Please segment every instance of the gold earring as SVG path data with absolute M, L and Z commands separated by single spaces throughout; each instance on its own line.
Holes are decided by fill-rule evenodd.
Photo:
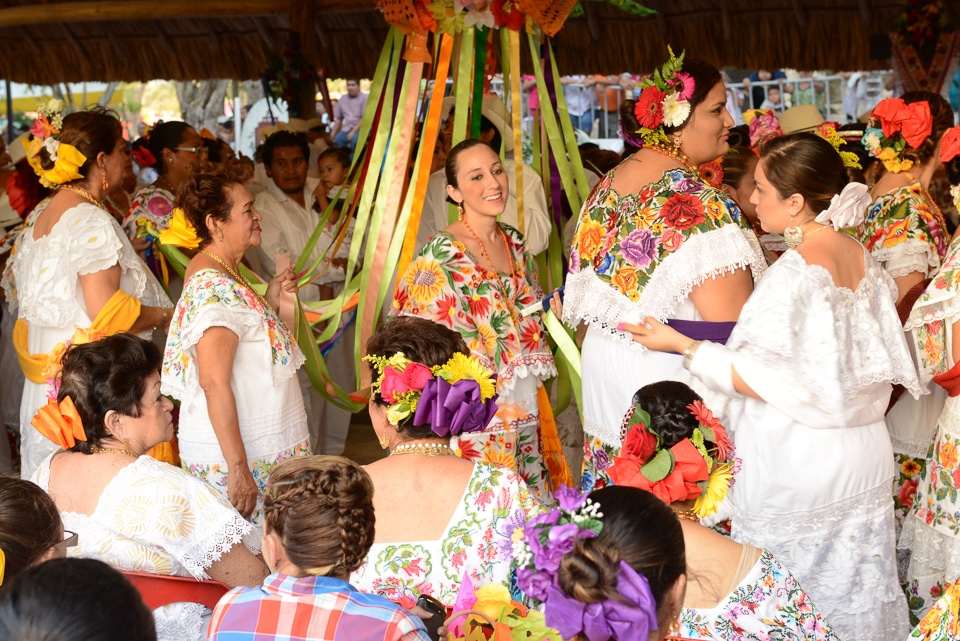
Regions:
M 462 221 L 464 217 L 464 210 L 462 202 L 458 203 L 457 202 L 458 219 Z
M 106 195 L 107 191 L 108 191 L 109 187 L 107 176 L 105 168 L 104 167 L 102 175 L 102 187 L 103 195 Z
M 380 445 L 383 450 L 387 450 L 389 446 L 389 441 L 386 436 L 384 432 L 377 433 L 378 440 Z
M 679 151 L 682 142 L 680 136 L 676 136 L 673 140 L 674 151 Z

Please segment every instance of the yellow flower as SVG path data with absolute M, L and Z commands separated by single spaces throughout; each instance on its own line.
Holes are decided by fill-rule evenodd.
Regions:
M 179 246 L 189 249 L 193 249 L 199 246 L 200 241 L 193 226 L 187 219 L 185 213 L 182 208 L 176 207 L 173 212 L 168 228 L 159 232 L 159 239 L 162 244 Z
M 714 513 L 727 494 L 732 476 L 730 464 L 725 463 L 716 466 L 710 475 L 707 487 L 696 500 L 694 507 L 694 511 L 702 518 Z
M 636 302 L 639 298 L 639 294 L 637 290 L 638 284 L 635 267 L 627 265 L 618 270 L 612 279 L 611 282 L 620 292 L 627 296 L 630 300 Z
M 719 220 L 724 216 L 725 210 L 720 201 L 712 200 L 707 200 L 707 213 L 712 220 Z
M 478 337 L 486 353 L 491 356 L 495 354 L 497 346 L 497 334 L 489 324 L 482 323 L 477 326 L 478 333 Z
M 508 452 L 500 450 L 494 450 L 487 448 L 483 452 L 482 462 L 486 463 L 507 469 L 516 470 L 516 461 L 514 456 Z
M 579 254 L 582 260 L 588 261 L 592 261 L 597 254 L 605 238 L 605 230 L 601 224 L 593 220 L 585 220 L 579 228 L 575 242 L 578 248 Z
M 481 612 L 487 616 L 492 620 L 498 620 L 506 607 L 508 610 L 511 606 L 512 601 L 509 590 L 501 584 L 487 584 L 475 590 L 475 595 L 477 600 L 473 608 Z
M 647 229 L 658 219 L 658 212 L 651 207 L 644 207 L 633 217 L 633 221 L 638 229 Z
M 411 413 L 408 404 L 398 404 L 387 408 L 386 413 L 386 417 L 391 425 L 398 425 L 400 421 L 408 417 Z M 402 410 L 395 408 L 402 407 L 407 408 Z
M 958 451 L 956 446 L 952 442 L 946 441 L 941 444 L 939 453 L 940 463 L 942 467 L 951 470 L 957 466 L 958 460 Z
M 408 290 L 408 295 L 411 300 L 417 303 L 428 303 L 436 299 L 442 292 L 448 282 L 436 259 L 423 256 L 417 256 L 412 269 L 408 269 L 404 277 L 404 282 Z
M 440 369 L 439 375 L 452 384 L 462 380 L 474 380 L 480 385 L 481 399 L 486 400 L 492 397 L 495 392 L 495 384 L 492 378 L 493 372 L 484 367 L 477 358 L 460 353 L 455 353 L 451 359 Z

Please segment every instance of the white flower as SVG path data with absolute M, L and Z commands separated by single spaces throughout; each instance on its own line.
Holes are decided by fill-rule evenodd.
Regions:
M 878 135 L 874 133 L 868 133 L 863 137 L 863 142 L 870 151 L 875 153 L 879 151 L 880 147 L 880 140 Z
M 665 98 L 663 104 L 664 125 L 668 127 L 679 127 L 686 121 L 690 114 L 691 110 L 689 101 L 682 100 L 678 100 L 678 92 L 672 90 Z
M 955 206 L 960 211 L 960 184 L 955 186 L 951 187 L 950 192 L 952 198 Z
M 63 103 L 59 100 L 54 98 L 48 101 L 43 111 L 47 115 L 60 112 L 63 110 Z
M 866 209 L 871 203 L 868 188 L 863 183 L 852 182 L 847 184 L 841 192 L 832 198 L 829 207 L 816 217 L 815 221 L 822 224 L 832 224 L 837 231 L 841 229 L 858 226 L 863 221 Z
M 49 155 L 52 162 L 56 163 L 58 159 L 57 153 L 59 146 L 59 141 L 52 137 L 48 137 L 43 141 L 43 146 L 47 151 Z

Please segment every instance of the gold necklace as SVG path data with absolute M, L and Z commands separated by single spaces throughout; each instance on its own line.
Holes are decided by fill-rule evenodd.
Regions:
M 451 456 L 455 455 L 455 451 L 446 444 L 430 443 L 404 443 L 396 446 L 390 451 L 390 456 L 410 454 L 417 455 L 434 457 L 439 456 Z
M 107 448 L 96 446 L 91 446 L 91 453 L 96 454 L 103 454 L 107 453 L 124 455 L 135 458 L 139 458 L 140 456 L 129 450 L 125 444 L 124 449 L 114 448 Z
M 273 309 L 267 301 L 253 286 L 248 280 L 232 268 L 218 256 L 204 249 L 199 251 L 213 259 L 223 267 L 231 277 L 239 284 L 246 286 L 262 303 L 267 308 Z
M 699 177 L 700 176 L 698 168 L 690 162 L 689 158 L 684 153 L 680 151 L 679 146 L 670 149 L 659 143 L 647 145 L 648 148 L 662 155 L 672 158 L 680 163 L 686 168 Z
M 460 221 L 477 243 L 484 259 L 489 263 L 492 273 L 500 288 L 504 302 L 508 309 L 515 324 L 518 320 L 516 311 L 505 286 L 494 264 L 488 254 L 483 243 L 466 221 L 465 217 L 461 217 Z M 518 278 L 516 267 L 506 236 L 502 229 L 498 224 L 497 228 L 502 238 L 509 262 L 510 266 L 510 276 L 515 279 Z
M 89 193 L 81 188 L 66 184 L 62 184 L 60 188 L 77 194 L 98 207 L 103 208 L 102 202 L 97 200 Z
M 691 509 L 685 510 L 674 510 L 679 520 L 685 520 L 695 522 L 700 522 L 700 517 L 695 511 Z

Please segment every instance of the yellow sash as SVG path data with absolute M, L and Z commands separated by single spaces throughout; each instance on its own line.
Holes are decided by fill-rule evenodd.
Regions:
M 111 335 L 129 330 L 140 315 L 141 305 L 140 301 L 122 290 L 118 290 L 103 307 L 89 328 L 105 335 Z M 42 373 L 47 364 L 49 354 L 31 354 L 28 350 L 28 326 L 22 319 L 18 319 L 15 325 L 12 338 L 14 347 L 22 369 L 27 379 L 35 383 L 43 383 L 45 380 Z

